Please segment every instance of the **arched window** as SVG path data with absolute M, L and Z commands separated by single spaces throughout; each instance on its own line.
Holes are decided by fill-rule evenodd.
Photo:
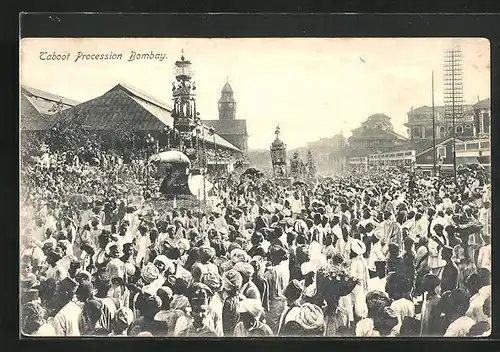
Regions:
M 472 125 L 468 124 L 466 124 L 465 127 L 465 129 L 471 129 L 472 127 Z
M 444 126 L 441 126 L 439 129 L 439 137 L 442 138 L 445 136 L 446 132 L 446 130 Z
M 456 133 L 459 134 L 463 133 L 463 128 L 460 124 L 459 126 L 456 126 Z

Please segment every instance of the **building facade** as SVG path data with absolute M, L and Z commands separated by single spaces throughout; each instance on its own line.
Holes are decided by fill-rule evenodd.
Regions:
M 407 129 L 409 140 L 414 143 L 433 139 L 433 108 L 425 105 L 408 112 L 408 121 L 405 125 Z M 477 124 L 477 118 L 474 109 L 472 105 L 463 105 L 463 115 L 455 119 L 455 136 L 458 138 L 472 138 L 478 133 Z M 453 121 L 445 115 L 445 106 L 435 106 L 434 111 L 435 138 L 438 140 L 453 136 Z
M 247 124 L 245 119 L 236 119 L 236 110 L 237 104 L 235 99 L 233 90 L 229 82 L 226 82 L 221 92 L 221 96 L 218 102 L 219 119 L 215 120 L 203 120 L 203 123 L 214 128 L 217 134 L 244 152 L 248 150 L 247 140 L 248 140 Z
M 394 132 L 393 126 L 389 117 L 383 114 L 374 114 L 367 118 L 367 120 L 363 122 L 359 128 L 352 130 L 352 135 L 349 139 L 349 147 L 358 150 L 366 150 L 368 155 L 370 153 L 384 152 L 398 145 L 406 144 L 407 138 Z
M 491 134 L 491 99 L 489 98 L 480 101 L 472 106 L 475 119 L 475 127 L 477 134 L 478 138 L 483 138 Z
M 489 138 L 480 138 L 457 142 L 456 145 L 456 151 L 457 165 L 465 165 L 478 163 L 484 166 L 486 170 L 490 170 L 491 166 L 491 143 Z

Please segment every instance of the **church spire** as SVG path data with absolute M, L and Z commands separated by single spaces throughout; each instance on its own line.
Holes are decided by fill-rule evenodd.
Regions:
M 233 90 L 230 84 L 226 75 L 226 82 L 222 89 L 220 98 L 218 102 L 219 110 L 219 120 L 234 120 L 236 111 L 236 101 L 233 95 Z

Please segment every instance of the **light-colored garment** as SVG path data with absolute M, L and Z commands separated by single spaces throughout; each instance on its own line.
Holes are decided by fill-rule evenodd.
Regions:
M 228 234 L 228 225 L 225 219 L 221 216 L 220 217 L 215 219 L 213 223 L 215 230 L 217 230 L 218 233 L 223 234 Z
M 300 312 L 300 307 L 298 306 L 294 306 L 290 308 L 287 307 L 283 312 L 280 317 L 279 325 L 278 330 L 278 335 L 288 321 L 296 321 L 297 318 Z
M 357 322 L 355 329 L 355 336 L 360 337 L 371 337 L 373 336 L 374 326 L 373 319 L 369 318 L 364 318 Z
M 428 243 L 429 256 L 428 259 L 428 264 L 431 269 L 435 269 L 443 267 L 446 263 L 442 258 L 441 256 L 441 252 L 438 246 L 438 243 L 431 238 L 429 238 Z
M 50 278 L 55 280 L 56 282 L 60 282 L 68 276 L 68 273 L 62 265 L 58 262 L 55 266 L 49 267 L 45 273 L 45 277 L 48 279 Z
M 365 260 L 362 256 L 358 256 L 351 261 L 350 266 L 350 272 L 353 277 L 357 278 L 360 282 L 354 289 L 351 294 L 351 296 L 354 308 L 354 312 L 357 316 L 362 318 L 366 317 L 367 312 L 366 299 L 366 294 L 368 289 L 369 273 L 368 266 Z
M 421 219 L 415 222 L 415 226 L 414 233 L 415 237 L 428 237 L 428 224 L 429 226 L 428 220 L 424 218 L 424 215 Z
M 42 250 L 42 249 L 35 245 L 31 245 L 31 247 L 29 248 L 24 248 L 21 253 L 20 258 L 23 258 L 23 256 L 27 256 L 31 257 L 31 262 L 32 266 L 40 266 L 44 263 L 46 258 Z
M 150 239 L 148 235 L 143 235 L 145 236 L 142 236 L 138 239 L 136 248 L 137 252 L 136 260 L 136 264 L 138 267 L 142 267 L 142 262 L 145 257 L 147 253 L 147 250 L 151 243 Z
M 411 318 L 415 317 L 415 306 L 413 302 L 405 298 L 403 298 L 393 301 L 390 307 L 399 315 L 401 321 L 406 317 L 411 317 Z
M 222 314 L 223 308 L 223 303 L 219 295 L 215 294 L 212 298 L 210 302 L 209 306 L 215 314 L 216 319 L 215 324 L 215 329 L 217 336 L 223 336 Z
M 193 318 L 188 315 L 181 315 L 177 320 L 174 330 L 174 336 L 185 336 L 186 332 L 193 328 Z M 217 319 L 216 317 L 216 313 L 209 308 L 208 309 L 207 315 L 204 321 L 205 325 L 205 330 L 209 330 L 215 332 L 218 337 L 220 337 L 223 335 L 219 335 L 216 328 L 215 323 Z
M 447 330 L 444 335 L 444 337 L 466 337 L 471 327 L 475 324 L 474 320 L 466 316 L 462 316 L 449 325 Z
M 485 268 L 491 271 L 491 245 L 485 245 L 479 249 L 478 258 L 478 268 Z
M 439 320 L 440 313 L 438 309 L 438 304 L 441 298 L 439 295 L 435 295 L 424 302 L 422 307 L 421 320 L 421 326 L 422 336 L 436 336 L 438 332 L 437 329 L 437 325 Z
M 64 306 L 55 316 L 52 322 L 55 332 L 57 336 L 80 336 L 82 330 L 83 324 L 83 312 L 81 307 L 76 303 L 71 301 Z
M 476 322 L 487 321 L 488 317 L 484 314 L 483 309 L 483 305 L 485 301 L 491 299 L 491 285 L 481 287 L 479 290 L 479 292 L 472 296 L 470 299 L 469 307 L 465 315 L 466 316 L 472 319 Z
M 29 336 L 42 336 L 53 337 L 57 336 L 54 326 L 51 324 L 45 323 L 39 327 L 39 329 Z
M 127 307 L 129 307 L 130 301 L 130 290 L 125 286 L 114 286 L 110 289 L 109 296 L 116 299 L 119 303 L 120 308 Z
M 278 331 L 280 317 L 286 307 L 286 299 L 284 296 L 284 291 L 288 284 L 289 280 L 289 269 L 281 264 L 270 268 L 265 272 L 263 277 L 267 280 L 269 287 L 269 304 L 270 308 L 269 311 L 266 315 L 266 319 L 267 323 L 274 333 Z

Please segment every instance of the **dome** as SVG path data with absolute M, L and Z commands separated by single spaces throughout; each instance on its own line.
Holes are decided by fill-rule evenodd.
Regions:
M 273 142 L 271 146 L 272 146 L 273 149 L 284 148 L 285 146 L 285 145 L 277 136 L 276 138 Z
M 233 93 L 233 90 L 229 83 L 230 82 L 226 82 L 221 92 L 222 93 Z

